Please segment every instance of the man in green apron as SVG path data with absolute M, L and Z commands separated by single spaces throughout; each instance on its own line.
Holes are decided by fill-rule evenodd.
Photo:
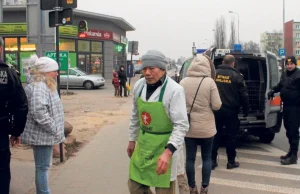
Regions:
M 130 158 L 130 168 L 128 186 L 131 194 L 151 194 L 150 187 L 155 187 L 156 194 L 175 194 L 175 183 L 177 175 L 177 164 L 178 156 L 177 149 L 181 149 L 186 133 L 189 128 L 186 109 L 185 95 L 182 87 L 165 74 L 168 62 L 166 58 L 161 52 L 154 50 L 149 50 L 142 58 L 142 66 L 144 78 L 140 79 L 135 85 L 133 91 L 133 107 L 129 131 L 129 144 L 127 150 L 128 155 Z

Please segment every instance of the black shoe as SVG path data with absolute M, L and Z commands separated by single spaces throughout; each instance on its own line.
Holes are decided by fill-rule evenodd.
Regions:
M 214 170 L 218 165 L 217 161 L 216 160 L 212 160 L 212 170 Z
M 232 161 L 234 162 L 228 162 L 227 165 L 227 169 L 230 169 L 239 168 L 240 165 L 239 162 Z
M 128 95 L 123 96 L 126 97 L 128 97 Z
M 291 155 L 291 156 L 285 159 L 282 159 L 281 162 L 282 165 L 288 165 L 297 164 L 297 159 L 298 161 L 297 155 Z
M 286 155 L 283 155 L 279 157 L 281 158 L 279 159 L 284 160 L 288 158 L 291 157 L 292 154 L 290 150 Z

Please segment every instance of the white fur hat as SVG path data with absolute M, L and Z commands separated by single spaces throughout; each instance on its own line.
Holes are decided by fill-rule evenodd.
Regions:
M 29 66 L 37 69 L 41 72 L 44 72 L 42 73 L 57 71 L 59 69 L 58 65 L 56 61 L 48 57 L 42 57 L 38 58 L 37 55 L 32 55 L 29 60 Z

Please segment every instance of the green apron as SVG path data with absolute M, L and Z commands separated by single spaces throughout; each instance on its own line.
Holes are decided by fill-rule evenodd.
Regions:
M 138 113 L 140 122 L 140 129 L 136 146 L 133 154 L 130 161 L 130 173 L 129 178 L 141 184 L 153 187 L 165 188 L 169 188 L 170 186 L 171 171 L 172 161 L 170 161 L 168 169 L 166 173 L 162 175 L 157 175 L 156 170 L 159 158 L 164 151 L 170 137 L 173 129 L 173 125 L 169 119 L 162 102 L 165 90 L 168 80 L 166 80 L 161 90 L 158 102 L 146 102 L 141 99 L 141 96 L 143 89 L 140 92 L 137 102 Z

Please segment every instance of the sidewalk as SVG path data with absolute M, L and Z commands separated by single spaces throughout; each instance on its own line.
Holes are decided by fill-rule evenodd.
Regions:
M 127 184 L 129 165 L 129 159 L 126 152 L 128 141 L 127 135 L 128 137 L 129 116 L 125 116 L 123 119 L 119 120 L 116 124 L 103 127 L 90 143 L 83 148 L 77 155 L 69 160 L 64 164 L 53 171 L 50 180 L 50 187 L 53 194 L 81 194 L 85 193 L 90 194 L 128 194 Z M 131 101 L 123 105 L 123 110 L 131 111 Z

